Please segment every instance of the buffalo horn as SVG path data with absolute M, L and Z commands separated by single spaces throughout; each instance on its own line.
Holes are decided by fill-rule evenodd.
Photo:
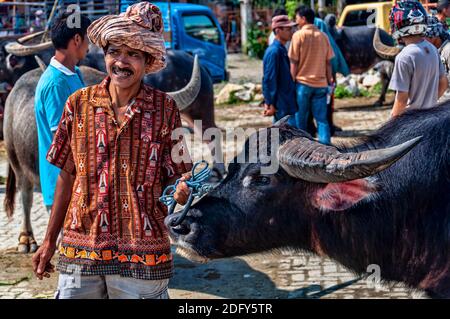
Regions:
M 183 88 L 177 91 L 171 92 L 166 93 L 171 96 L 175 101 L 180 111 L 186 108 L 193 103 L 195 99 L 196 99 L 201 87 L 201 75 L 200 68 L 197 55 L 195 55 L 194 60 L 193 68 L 191 78 L 188 84 Z
M 46 70 L 47 66 L 43 60 L 37 55 L 34 56 L 34 57 L 37 63 L 42 71 L 43 73 Z
M 376 29 L 373 40 L 373 45 L 374 49 L 379 56 L 384 59 L 386 59 L 393 60 L 397 54 L 402 50 L 394 45 L 393 47 L 383 44 L 380 38 L 380 30 L 381 29 L 377 28 Z
M 5 50 L 9 53 L 18 56 L 27 56 L 32 55 L 52 47 L 53 45 L 51 41 L 48 41 L 43 43 L 31 45 L 24 45 L 17 42 L 11 42 L 6 44 L 5 46 Z
M 18 43 L 23 44 L 28 41 L 36 38 L 43 35 L 45 31 L 42 31 L 34 33 L 18 38 L 17 41 Z
M 278 159 L 281 166 L 290 176 L 311 182 L 322 183 L 330 183 L 343 182 L 367 177 L 377 173 L 385 169 L 394 163 L 415 146 L 420 141 L 421 135 L 401 144 L 391 147 L 364 151 L 353 153 L 341 153 L 336 147 L 321 144 L 317 142 L 304 137 L 298 137 L 290 140 L 281 145 L 278 151 Z

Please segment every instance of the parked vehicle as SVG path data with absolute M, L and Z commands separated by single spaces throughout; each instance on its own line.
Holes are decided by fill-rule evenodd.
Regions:
M 362 26 L 364 25 L 377 27 L 383 29 L 390 34 L 389 15 L 394 1 L 387 1 L 385 2 L 376 2 L 347 5 L 340 16 L 337 25 L 339 27 L 345 27 Z M 429 12 L 436 7 L 436 3 L 432 3 L 427 0 L 422 0 L 421 2 L 426 10 Z
M 154 2 L 161 10 L 163 18 L 164 28 L 164 35 L 166 42 L 166 48 L 184 51 L 192 55 L 198 55 L 200 60 L 200 64 L 206 68 L 214 83 L 228 80 L 228 75 L 226 63 L 227 49 L 224 34 L 218 22 L 211 9 L 207 6 L 184 3 L 171 3 L 169 8 L 168 2 Z M 125 11 L 128 5 L 125 5 L 122 1 L 121 12 Z M 130 4 L 134 2 L 129 0 Z

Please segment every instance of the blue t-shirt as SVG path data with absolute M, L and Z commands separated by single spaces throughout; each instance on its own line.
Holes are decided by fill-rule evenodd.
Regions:
M 38 137 L 39 167 L 40 181 L 44 204 L 47 206 L 53 205 L 54 193 L 60 169 L 49 163 L 46 159 L 47 152 L 53 140 L 53 136 L 59 124 L 65 104 L 69 96 L 76 91 L 85 86 L 79 69 L 75 67 L 76 72 L 72 72 L 58 62 L 53 58 L 50 64 L 40 78 L 36 89 L 35 98 L 35 113 Z
M 322 19 L 315 17 L 314 24 L 318 29 L 326 34 L 328 38 L 334 53 L 334 57 L 331 60 L 332 70 L 333 74 L 338 72 L 345 76 L 349 75 L 350 73 L 347 63 L 344 58 L 341 51 L 338 46 L 335 40 L 331 34 L 326 23 Z

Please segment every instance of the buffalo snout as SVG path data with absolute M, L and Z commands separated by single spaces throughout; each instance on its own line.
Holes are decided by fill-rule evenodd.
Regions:
M 170 235 L 175 239 L 176 239 L 181 236 L 185 236 L 189 234 L 191 232 L 191 228 L 189 223 L 185 220 L 180 224 L 176 226 L 173 226 L 174 224 L 179 218 L 181 214 L 179 213 L 175 213 L 170 215 L 165 218 L 165 224 L 166 226 L 169 230 Z

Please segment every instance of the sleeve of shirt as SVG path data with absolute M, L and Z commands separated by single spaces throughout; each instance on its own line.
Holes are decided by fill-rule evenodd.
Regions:
M 70 95 L 71 94 L 67 86 L 60 85 L 53 85 L 47 89 L 45 96 L 45 106 L 44 104 L 45 111 L 45 115 L 49 124 L 51 132 L 55 132 L 56 131 L 60 122 L 61 117 L 64 107 L 65 103 Z
M 277 81 L 278 67 L 278 63 L 277 54 L 273 51 L 268 53 L 265 59 L 263 67 L 263 81 L 262 86 L 264 99 L 266 104 L 270 105 L 274 105 L 277 89 Z
M 60 168 L 70 174 L 75 175 L 76 170 L 72 152 L 71 143 L 73 120 L 73 102 L 70 98 L 66 103 L 57 129 L 52 143 L 47 154 L 47 160 L 52 164 Z
M 182 134 L 182 124 L 179 110 L 173 99 L 166 99 L 166 102 L 173 105 L 168 106 L 174 110 L 171 113 L 170 119 L 168 122 L 170 123 L 169 132 L 167 135 L 162 154 L 163 164 L 162 162 L 163 175 L 163 182 L 175 176 L 179 176 L 186 172 L 190 171 L 192 167 L 192 162 L 186 143 L 184 136 Z
M 393 90 L 403 92 L 409 92 L 410 88 L 411 80 L 413 73 L 412 65 L 406 61 L 397 59 L 394 65 L 394 69 L 389 86 L 390 89 Z
M 288 55 L 291 62 L 298 63 L 300 59 L 300 46 L 301 44 L 300 35 L 297 31 L 293 36 L 291 42 L 291 46 L 290 44 Z

